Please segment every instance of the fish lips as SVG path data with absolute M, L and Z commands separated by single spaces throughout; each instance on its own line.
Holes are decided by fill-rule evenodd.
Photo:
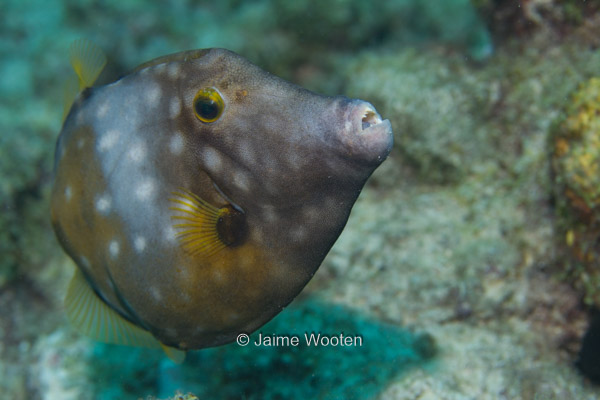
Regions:
M 341 123 L 342 129 L 338 130 L 334 136 L 335 148 L 340 151 L 342 156 L 347 157 L 352 160 L 376 166 L 383 162 L 387 157 L 391 150 L 393 145 L 393 134 L 391 124 L 387 119 L 383 120 L 373 105 L 368 102 L 362 100 L 342 98 L 337 103 L 338 114 L 342 119 Z

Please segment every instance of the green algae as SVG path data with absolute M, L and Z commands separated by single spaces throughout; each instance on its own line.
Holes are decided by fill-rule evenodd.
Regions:
M 565 245 L 570 256 L 564 273 L 584 294 L 584 301 L 591 306 L 600 307 L 600 248 L 599 244 L 600 236 L 600 78 L 593 78 L 581 84 L 579 88 L 572 96 L 563 116 L 557 121 L 552 142 L 553 150 L 553 165 L 555 173 L 558 221 L 558 240 Z

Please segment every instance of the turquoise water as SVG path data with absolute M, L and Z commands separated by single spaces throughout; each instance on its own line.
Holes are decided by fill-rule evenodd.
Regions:
M 0 43 L 0 205 L 3 211 L 0 224 L 0 397 L 15 399 L 106 399 L 169 398 L 180 392 L 212 399 L 600 399 L 600 389 L 574 367 L 593 305 L 580 300 L 593 296 L 598 286 L 581 284 L 583 278 L 567 268 L 564 232 L 555 206 L 562 196 L 552 173 L 552 131 L 561 121 L 574 92 L 599 72 L 597 2 L 529 1 L 519 6 L 489 1 L 299 1 L 270 0 L 205 2 L 79 1 L 28 1 L 3 1 Z M 108 54 L 108 64 L 100 83 L 107 83 L 152 58 L 187 49 L 221 47 L 235 51 L 266 70 L 316 92 L 365 99 L 392 123 L 396 141 L 390 156 L 367 182 L 343 233 L 303 293 L 270 322 L 251 335 L 247 346 L 236 343 L 189 353 L 184 364 L 174 364 L 161 351 L 96 343 L 80 335 L 67 321 L 62 300 L 75 267 L 57 243 L 48 218 L 55 143 L 61 128 L 64 83 L 70 71 L 68 48 L 73 40 L 84 37 L 93 41 Z M 261 335 L 278 341 L 276 346 L 254 345 Z M 312 333 L 326 341 L 306 343 Z

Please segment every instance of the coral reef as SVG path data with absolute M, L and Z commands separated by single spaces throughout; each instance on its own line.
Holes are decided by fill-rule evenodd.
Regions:
M 353 215 L 359 222 L 342 236 L 330 259 L 338 265 L 331 273 L 339 280 L 355 273 L 354 283 L 331 289 L 333 298 L 365 304 L 365 308 L 408 325 L 425 323 L 442 348 L 441 337 L 458 344 L 455 322 L 467 320 L 477 343 L 518 332 L 519 342 L 499 344 L 497 353 L 488 348 L 481 352 L 503 359 L 502 346 L 514 354 L 530 346 L 548 354 L 554 352 L 566 368 L 559 372 L 551 368 L 536 369 L 530 361 L 511 368 L 523 372 L 522 379 L 513 385 L 514 375 L 508 370 L 500 372 L 495 381 L 498 385 L 480 390 L 480 395 L 495 397 L 493 393 L 512 393 L 511 397 L 576 398 L 581 395 L 563 386 L 575 373 L 566 369 L 577 356 L 577 342 L 586 327 L 586 316 L 579 306 L 580 293 L 549 272 L 561 262 L 556 259 L 550 167 L 547 143 L 554 119 L 562 114 L 565 102 L 581 81 L 595 75 L 600 62 L 599 54 L 572 43 L 520 51 L 518 45 L 501 48 L 484 68 L 477 67 L 460 57 L 432 51 L 416 56 L 413 49 L 392 54 L 367 52 L 349 64 L 347 93 L 371 98 L 384 115 L 390 115 L 397 137 L 397 150 L 391 156 L 397 163 L 384 164 L 374 177 L 376 213 L 357 204 Z M 336 249 L 368 248 L 383 240 L 392 251 L 349 257 Z M 424 384 L 433 398 L 445 398 L 447 385 L 433 379 Z M 361 282 L 368 282 L 376 288 L 361 297 Z M 546 380 L 563 383 L 547 388 L 534 382 Z M 387 304 L 386 298 L 396 298 L 400 308 Z M 389 396 L 406 396 L 407 386 Z M 422 393 L 424 385 L 416 384 L 414 393 Z M 454 353 L 447 363 L 460 362 Z M 384 80 L 384 85 L 376 85 L 374 79 Z
M 600 2 L 596 0 L 581 1 L 577 0 L 525 0 L 517 4 L 510 0 L 470 0 L 482 16 L 493 35 L 495 40 L 503 41 L 519 36 L 528 36 L 539 31 L 552 32 L 558 34 L 566 31 L 571 32 L 586 23 L 594 20 L 594 16 L 600 8 Z
M 573 95 L 562 119 L 557 125 L 553 141 L 554 148 L 553 163 L 556 179 L 558 223 L 561 237 L 570 251 L 571 256 L 566 273 L 579 289 L 585 293 L 584 299 L 587 304 L 600 308 L 600 134 L 600 78 L 592 78 L 584 83 Z
M 539 152 L 544 144 L 554 116 L 561 114 L 564 101 L 584 76 L 593 76 L 600 60 L 600 56 L 590 51 L 584 52 L 572 42 L 561 47 L 519 50 L 519 46 L 509 46 L 499 51 L 484 68 L 472 63 L 461 54 L 447 54 L 445 50 L 438 48 L 423 53 L 411 48 L 395 52 L 364 52 L 348 63 L 344 71 L 347 78 L 344 90 L 349 95 L 369 98 L 383 115 L 389 116 L 396 133 L 395 145 L 400 154 L 391 154 L 410 166 L 420 180 L 439 184 L 456 183 L 479 176 L 485 181 L 487 174 L 506 173 L 505 178 L 515 177 L 530 180 L 533 185 L 542 185 L 543 192 L 550 187 L 545 172 L 544 155 Z M 388 170 L 389 185 L 401 178 L 396 173 Z M 384 170 L 393 166 L 389 163 L 382 166 Z

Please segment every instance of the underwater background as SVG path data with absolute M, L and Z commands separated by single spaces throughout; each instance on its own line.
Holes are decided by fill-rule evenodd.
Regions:
M 183 397 L 208 399 L 600 399 L 600 240 L 600 1 L 552 0 L 370 0 L 246 0 L 145 2 L 140 0 L 75 1 L 5 0 L 0 3 L 0 278 L 0 399 L 134 399 Z M 75 266 L 57 243 L 48 218 L 54 146 L 61 127 L 64 81 L 69 73 L 68 44 L 81 37 L 91 39 L 109 54 L 108 69 L 116 77 L 157 56 L 193 48 L 224 47 L 240 54 L 270 72 L 320 93 L 360 98 L 372 102 L 383 117 L 391 120 L 395 136 L 394 150 L 363 189 L 346 228 L 313 279 L 294 302 L 255 334 L 301 335 L 314 333 L 360 335 L 362 346 L 245 347 L 234 344 L 189 353 L 184 364 L 174 364 L 159 351 L 95 343 L 77 333 L 67 322 L 62 301 Z

